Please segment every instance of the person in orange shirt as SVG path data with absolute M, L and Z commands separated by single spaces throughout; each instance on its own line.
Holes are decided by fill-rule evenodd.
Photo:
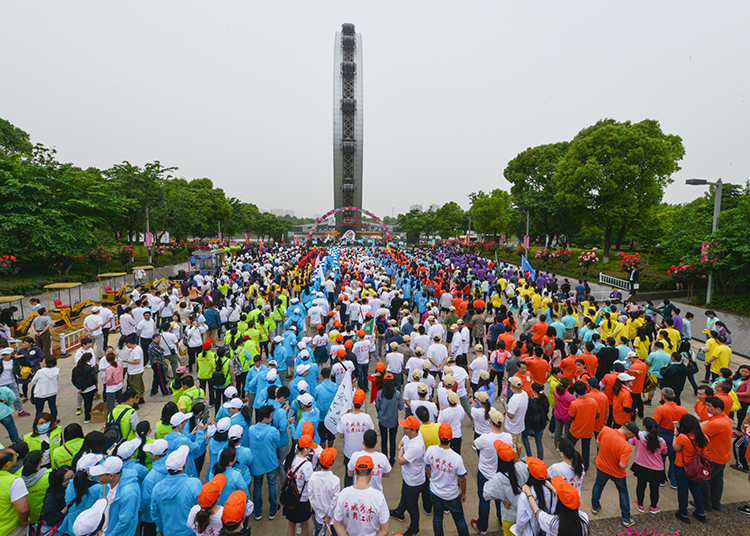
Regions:
M 694 413 L 695 415 L 701 423 L 708 422 L 709 416 L 705 407 L 705 400 L 709 397 L 714 397 L 714 391 L 711 387 L 702 385 L 698 387 L 698 398 L 694 406 Z
M 707 523 L 702 495 L 699 482 L 689 479 L 684 469 L 695 457 L 696 449 L 704 449 L 708 443 L 695 416 L 685 414 L 680 420 L 678 428 L 675 432 L 675 437 L 672 444 L 676 453 L 675 466 L 675 472 L 678 484 L 678 510 L 675 517 L 683 522 L 689 524 L 691 520 L 688 514 L 688 493 L 692 494 L 695 506 L 694 514 L 702 523 Z
M 583 382 L 587 387 L 588 383 L 588 378 L 591 377 L 587 370 L 585 361 L 583 359 L 577 358 L 575 362 L 576 366 L 576 372 L 573 383 L 579 382 Z
M 642 399 L 642 395 L 645 381 L 648 375 L 648 368 L 646 364 L 640 360 L 635 352 L 631 352 L 628 354 L 629 364 L 628 373 L 636 378 L 633 384 L 632 391 L 633 401 L 638 417 L 643 418 L 644 414 L 644 405 Z
M 705 452 L 706 457 L 713 463 L 710 479 L 706 482 L 700 484 L 701 492 L 703 498 L 705 511 L 709 512 L 713 510 L 720 511 L 724 484 L 724 469 L 731 458 L 732 446 L 732 422 L 725 413 L 724 401 L 717 397 L 708 397 L 705 401 L 705 406 L 709 416 L 709 421 L 701 426 L 708 442 Z
M 597 357 L 592 353 L 595 347 L 591 341 L 588 341 L 585 345 L 585 351 L 577 356 L 578 359 L 583 359 L 586 365 L 587 373 L 592 377 L 596 375 L 596 370 L 598 366 L 599 362 Z
M 574 382 L 577 371 L 576 362 L 576 356 L 572 352 L 568 356 L 562 359 L 559 367 L 563 369 L 563 377 L 567 378 L 571 381 L 571 385 Z
M 615 428 L 604 427 L 598 436 L 597 441 L 599 449 L 596 459 L 597 474 L 595 483 L 592 492 L 592 513 L 597 516 L 601 510 L 601 505 L 600 501 L 603 490 L 608 480 L 612 480 L 617 488 L 619 495 L 619 499 L 622 518 L 622 525 L 627 528 L 634 525 L 630 512 L 630 505 L 626 479 L 626 471 L 631 453 L 631 447 L 628 441 L 639 433 L 639 428 L 634 422 L 628 421 L 623 426 Z
M 528 371 L 527 363 L 524 361 L 519 361 L 518 366 L 518 372 L 513 376 L 520 378 L 522 383 L 521 387 L 524 392 L 531 398 L 533 397 L 532 385 L 533 381 L 532 377 Z
M 574 385 L 574 391 L 576 398 L 571 404 L 568 411 L 570 417 L 572 421 L 568 434 L 568 438 L 575 446 L 580 438 L 582 445 L 582 454 L 584 465 L 584 469 L 588 471 L 590 456 L 590 451 L 591 441 L 600 415 L 598 403 L 595 399 L 586 396 L 588 384 L 578 380 Z
M 613 402 L 613 419 L 616 427 L 622 426 L 629 421 L 634 420 L 635 416 L 635 411 L 631 394 L 631 388 L 634 377 L 624 372 L 619 374 L 613 388 L 614 401 Z
M 675 428 L 674 422 L 679 423 L 683 415 L 687 414 L 687 410 L 676 403 L 676 395 L 673 389 L 669 387 L 664 387 L 661 391 L 661 403 L 656 409 L 653 417 L 657 423 L 660 437 L 664 439 L 668 447 L 667 456 L 670 461 L 669 469 L 667 474 L 672 488 L 677 490 L 677 480 L 675 474 L 675 452 L 672 446 Z
M 607 417 L 607 413 L 609 406 L 609 402 L 607 397 L 599 388 L 600 386 L 599 381 L 594 378 L 588 378 L 589 392 L 586 396 L 596 401 L 599 415 L 594 430 L 594 436 L 595 438 L 604 426 Z
M 505 332 L 498 336 L 498 341 L 503 340 L 505 343 L 505 348 L 508 352 L 512 352 L 516 342 L 513 333 L 513 327 L 506 324 L 505 327 Z
M 549 326 L 545 321 L 547 316 L 543 314 L 539 318 L 539 322 L 535 324 L 532 328 L 532 342 L 537 345 L 541 345 L 544 337 L 547 333 Z
M 715 385 L 714 390 L 714 396 L 721 399 L 724 403 L 724 411 L 725 415 L 729 416 L 732 406 L 734 402 L 732 398 L 729 394 L 732 388 L 731 383 L 727 382 L 720 382 Z
M 609 413 L 607 417 L 606 424 L 611 427 L 613 424 L 613 406 L 614 398 L 613 388 L 619 374 L 625 371 L 624 365 L 620 362 L 616 362 L 613 367 L 613 372 L 604 376 L 601 381 L 601 385 L 603 386 L 603 393 L 607 396 L 609 404 Z
M 534 350 L 534 357 L 531 357 L 525 360 L 530 374 L 533 380 L 538 383 L 543 385 L 549 376 L 551 368 L 549 362 L 542 358 L 542 348 L 537 346 Z

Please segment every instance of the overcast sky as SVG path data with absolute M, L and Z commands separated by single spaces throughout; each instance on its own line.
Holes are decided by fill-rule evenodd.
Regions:
M 381 216 L 407 211 L 411 204 L 442 204 L 452 199 L 467 209 L 469 192 L 511 187 L 502 176 L 506 163 L 527 147 L 572 139 L 577 132 L 603 118 L 637 121 L 656 118 L 665 132 L 682 136 L 687 154 L 664 200 L 686 202 L 702 194 L 705 188 L 684 187 L 684 178 L 703 177 L 741 183 L 750 177 L 748 93 L 750 89 L 748 3 L 688 1 L 574 2 L 344 1 L 242 1 L 198 2 L 153 0 L 124 2 L 3 2 L 0 10 L 3 65 L 0 87 L 0 115 L 30 133 L 33 141 L 56 147 L 60 161 L 105 169 L 124 160 L 140 165 L 157 159 L 186 178 L 208 177 L 226 192 L 267 210 L 286 207 L 305 217 L 333 209 L 332 121 L 334 36 L 344 22 L 353 22 L 362 35 L 364 95 L 364 207 Z

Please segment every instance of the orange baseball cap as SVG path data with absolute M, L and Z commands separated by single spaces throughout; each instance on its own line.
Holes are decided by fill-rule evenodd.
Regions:
M 365 336 L 365 332 L 363 330 L 359 330 L 355 333 L 357 334 L 359 338 L 364 338 Z
M 399 420 L 399 424 L 404 427 L 409 428 L 415 430 L 419 430 L 421 424 L 419 420 L 413 415 L 412 415 L 403 420 Z
M 360 405 L 364 403 L 365 399 L 365 394 L 364 390 L 360 389 L 358 389 L 354 392 L 353 397 L 353 403 L 356 405 Z
M 335 354 L 340 357 L 345 357 L 346 355 L 346 350 L 344 349 L 340 349 L 336 350 Z
M 303 424 L 302 429 L 302 435 L 307 435 L 313 437 L 315 432 L 313 423 L 309 421 L 305 421 Z
M 325 448 L 322 452 L 319 458 L 319 463 L 320 461 L 321 466 L 328 467 L 332 466 L 337 454 L 337 450 L 334 448 Z
M 452 439 L 453 435 L 452 428 L 450 424 L 444 421 L 439 427 L 438 431 L 438 435 L 441 440 L 448 440 Z
M 235 525 L 243 521 L 245 517 L 247 498 L 246 493 L 240 490 L 236 490 L 230 494 L 224 505 L 222 515 L 222 521 L 229 525 Z
M 321 324 L 318 324 L 316 328 L 317 329 L 319 330 L 324 328 L 325 327 Z
M 335 312 L 333 311 L 329 311 L 328 315 L 329 317 L 333 317 L 335 314 Z
M 385 363 L 383 362 L 378 362 L 376 365 L 376 372 L 384 372 L 386 369 Z
M 334 327 L 338 328 L 342 327 L 342 323 L 340 321 L 336 320 L 334 322 Z
M 338 342 L 342 342 L 343 340 L 343 335 L 341 334 L 337 334 L 336 337 L 336 341 Z
M 384 375 L 384 379 L 394 379 L 394 377 L 392 373 L 389 372 Z
M 298 441 L 299 448 L 306 448 L 317 449 L 319 445 L 315 443 L 310 435 L 301 435 Z
M 576 489 L 570 484 L 566 482 L 558 474 L 552 477 L 551 482 L 557 493 L 559 500 L 567 507 L 574 510 L 580 508 L 580 497 Z
M 545 463 L 541 459 L 534 457 L 527 457 L 526 462 L 531 476 L 538 480 L 542 480 L 546 479 L 547 475 L 547 468 Z
M 201 508 L 210 508 L 214 506 L 220 497 L 222 490 L 226 483 L 226 476 L 223 474 L 217 474 L 210 481 L 203 485 L 198 496 L 198 503 Z
M 358 458 L 356 462 L 355 469 L 362 470 L 373 469 L 374 465 L 373 466 L 373 461 L 371 457 L 366 455 L 363 455 Z
M 353 343 L 351 339 L 349 339 L 344 342 L 344 344 L 345 348 L 350 349 L 353 347 Z
M 515 454 L 511 446 L 501 440 L 497 440 L 494 442 L 494 446 L 497 453 L 501 460 L 506 461 L 513 461 L 515 457 Z

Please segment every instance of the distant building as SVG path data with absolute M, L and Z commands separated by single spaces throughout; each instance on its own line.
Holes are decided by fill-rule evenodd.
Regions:
M 293 210 L 285 210 L 284 213 L 284 215 L 287 215 L 293 217 L 295 216 L 295 211 Z
M 413 204 L 415 205 L 411 205 L 409 208 L 410 211 L 413 210 L 423 211 L 423 206 L 420 204 Z
M 271 210 L 271 214 L 276 215 L 274 216 L 280 217 L 284 216 L 285 213 L 284 209 L 281 209 L 277 208 Z
M 435 204 L 431 204 L 430 206 L 430 210 L 432 211 L 436 211 L 439 210 L 440 206 L 441 205 Z

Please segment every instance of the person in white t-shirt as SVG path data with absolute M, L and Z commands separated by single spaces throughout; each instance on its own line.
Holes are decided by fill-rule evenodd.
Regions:
M 6 489 L 7 497 L 0 498 L 0 504 L 6 504 L 4 515 L 9 516 L 2 521 L 9 531 L 7 536 L 26 536 L 28 529 L 30 510 L 30 506 L 28 500 L 28 491 L 23 479 L 8 472 L 15 464 L 17 460 L 17 452 L 11 449 L 0 450 L 0 471 L 7 476 L 5 478 L 11 481 L 9 487 Z
M 355 477 L 355 467 L 356 461 L 362 456 L 370 456 L 373 461 L 373 471 L 369 486 L 377 490 L 383 492 L 382 478 L 389 478 L 392 467 L 386 456 L 382 453 L 375 450 L 378 438 L 378 434 L 373 430 L 367 430 L 363 436 L 363 443 L 364 449 L 353 453 L 347 466 L 348 477 Z
M 431 362 L 433 366 L 433 370 L 437 372 L 442 372 L 446 363 L 448 356 L 448 350 L 444 345 L 440 343 L 439 337 L 437 334 L 434 339 L 434 343 L 428 347 L 425 354 L 425 358 Z
M 341 489 L 341 483 L 339 477 L 334 474 L 332 468 L 337 452 L 336 448 L 328 448 L 322 450 L 318 460 L 320 468 L 313 473 L 308 482 L 308 487 L 310 503 L 314 513 L 315 535 L 320 534 L 323 526 L 333 526 L 335 510 Z
M 411 402 L 419 399 L 417 390 L 421 379 L 421 375 L 420 371 L 414 371 L 411 376 L 411 381 L 403 387 L 403 399 L 406 406 L 409 410 L 406 414 L 406 416 L 414 414 L 413 410 L 411 410 L 410 405 Z
M 98 312 L 97 315 L 102 319 L 103 349 L 107 349 L 108 343 L 109 334 L 113 326 L 113 319 L 114 315 L 112 311 L 107 307 L 102 306 Z
M 466 501 L 466 480 L 467 472 L 462 457 L 450 448 L 450 443 L 454 433 L 449 423 L 442 423 L 439 428 L 438 433 L 440 444 L 431 446 L 425 452 L 424 460 L 430 484 L 430 491 L 433 504 L 433 533 L 437 535 L 443 535 L 443 518 L 444 512 L 451 512 L 459 536 L 469 536 L 468 527 L 464 515 L 462 503 Z
M 95 306 L 92 310 L 92 314 L 88 315 L 84 320 L 83 325 L 86 335 L 94 341 L 95 349 L 95 358 L 99 358 L 103 356 L 104 351 L 103 340 L 103 334 L 102 330 L 104 322 L 102 318 L 97 314 L 101 311 L 101 307 Z
M 143 381 L 143 374 L 145 369 L 143 351 L 141 347 L 136 342 L 134 336 L 126 341 L 126 345 L 131 351 L 130 357 L 127 361 L 123 361 L 128 373 L 128 388 L 134 390 L 137 394 L 139 399 L 138 402 L 140 404 L 144 403 L 143 396 L 145 389 Z
M 397 462 L 401 467 L 402 484 L 400 501 L 396 509 L 390 511 L 390 516 L 401 521 L 405 520 L 405 512 L 409 512 L 410 524 L 404 535 L 416 535 L 419 531 L 419 511 L 418 500 L 421 493 L 422 495 L 423 506 L 428 513 L 433 508 L 425 473 L 425 464 L 424 460 L 425 448 L 424 440 L 419 432 L 421 422 L 413 415 L 398 421 L 403 429 L 403 436 L 398 448 Z
M 369 366 L 370 358 L 371 344 L 369 340 L 360 340 L 352 345 L 352 351 L 355 355 L 357 360 L 357 365 L 358 385 L 363 388 L 367 393 L 368 389 L 368 382 L 367 378 Z
M 447 393 L 447 406 L 440 410 L 437 421 L 439 423 L 446 423 L 450 424 L 453 431 L 453 437 L 451 441 L 451 448 L 456 452 L 460 454 L 461 450 L 462 438 L 461 424 L 466 414 L 463 408 L 459 406 L 460 400 L 456 392 L 449 390 Z M 448 375 L 446 379 L 450 378 L 452 381 L 452 376 Z
M 412 414 L 416 414 L 417 408 L 424 407 L 428 410 L 429 416 L 429 422 L 433 423 L 437 422 L 438 414 L 438 410 L 436 404 L 428 400 L 427 399 L 429 388 L 426 384 L 420 381 L 417 387 L 418 400 L 413 400 L 409 403 Z
M 501 412 L 493 408 L 490 412 L 490 418 L 491 432 L 480 435 L 473 443 L 479 454 L 479 458 L 477 470 L 477 483 L 479 499 L 479 510 L 478 519 L 471 519 L 471 526 L 480 533 L 485 533 L 488 529 L 489 517 L 491 510 L 491 502 L 484 499 L 483 492 L 485 483 L 495 475 L 497 471 L 498 460 L 497 451 L 494 445 L 497 440 L 505 442 L 508 446 L 512 446 L 512 435 L 502 431 L 504 418 Z M 502 510 L 501 501 L 495 500 L 497 518 L 500 519 Z
M 345 467 L 348 467 L 349 461 L 354 452 L 361 448 L 364 434 L 367 430 L 374 430 L 374 426 L 370 416 L 362 411 L 362 406 L 365 400 L 365 392 L 361 389 L 357 389 L 354 393 L 352 400 L 354 407 L 350 412 L 342 416 L 337 428 L 340 437 L 344 439 L 344 461 Z M 345 478 L 345 487 L 350 486 L 353 482 L 353 478 L 347 475 Z
M 353 486 L 344 488 L 339 495 L 334 512 L 334 528 L 338 534 L 349 534 L 353 536 L 376 536 L 389 534 L 389 510 L 383 493 L 369 486 L 374 466 L 372 458 L 368 456 L 360 456 L 355 463 L 355 473 L 357 477 L 357 481 Z
M 404 355 L 396 351 L 398 348 L 398 343 L 394 342 L 389 344 L 392 351 L 387 354 L 385 358 L 387 366 L 387 371 L 393 374 L 395 381 L 397 390 L 400 390 L 403 383 L 403 379 Z
M 517 459 L 521 459 L 525 451 L 522 440 L 522 433 L 525 428 L 525 416 L 528 408 L 529 398 L 522 388 L 522 380 L 516 376 L 512 376 L 508 381 L 513 394 L 507 403 L 505 425 L 506 431 L 511 434 L 513 441 L 512 446 L 516 454 Z
M 472 362 L 467 366 L 472 373 L 470 382 L 471 384 L 472 390 L 476 391 L 479 381 L 479 377 L 482 370 L 488 371 L 489 367 L 489 362 L 487 357 L 484 353 L 484 348 L 480 343 L 474 346 L 476 356 Z
M 461 405 L 469 417 L 471 414 L 471 401 L 472 393 L 468 374 L 464 368 L 456 365 L 456 361 L 454 357 L 449 357 L 446 368 L 446 374 L 448 374 L 448 369 L 449 369 L 454 378 L 457 387 L 456 391 L 459 397 Z
M 212 480 L 203 485 L 198 495 L 198 504 L 192 507 L 188 515 L 187 522 L 187 526 L 198 536 L 218 536 L 222 529 L 222 520 L 223 506 L 218 504 L 221 493 L 226 483 L 226 476 L 222 473 L 215 475 Z

